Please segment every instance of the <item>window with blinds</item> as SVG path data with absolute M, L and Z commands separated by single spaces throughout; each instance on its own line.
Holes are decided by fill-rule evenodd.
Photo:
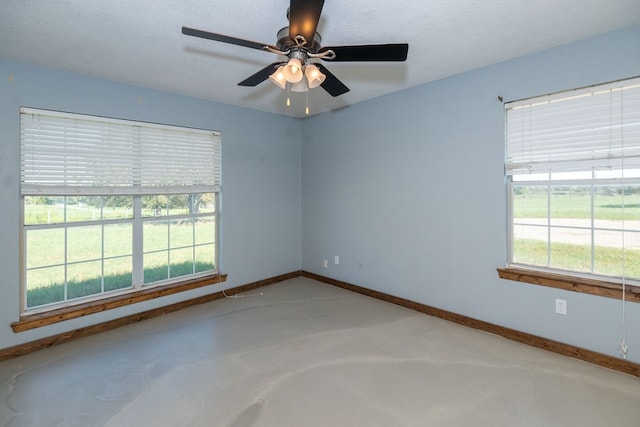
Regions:
M 219 132 L 27 108 L 21 108 L 21 198 L 23 206 L 23 243 L 22 294 L 24 311 L 43 310 L 154 285 L 171 283 L 218 272 L 218 198 L 221 188 L 221 137 Z
M 640 77 L 537 97 L 505 104 L 506 126 L 506 152 L 505 169 L 508 180 L 509 212 L 509 264 L 533 266 L 539 268 L 622 279 L 640 280 Z

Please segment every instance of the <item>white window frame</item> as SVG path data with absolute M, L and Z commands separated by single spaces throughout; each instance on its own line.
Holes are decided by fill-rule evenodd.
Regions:
M 21 280 L 21 313 L 28 314 L 51 310 L 113 296 L 114 294 L 138 291 L 143 288 L 179 282 L 213 274 L 219 274 L 220 245 L 219 214 L 219 199 L 221 188 L 221 133 L 214 131 L 22 107 L 20 111 L 21 123 L 21 188 Z M 132 223 L 132 286 L 125 289 L 104 292 L 104 282 L 100 293 L 67 300 L 66 271 L 68 259 L 65 252 L 65 300 L 49 304 L 27 307 L 27 231 L 41 229 L 64 229 L 82 226 L 102 226 L 128 222 Z M 213 269 L 145 284 L 143 277 L 143 228 L 145 224 L 160 219 L 171 221 L 191 221 L 195 230 L 195 220 L 208 219 L 212 221 L 214 241 L 208 243 L 214 250 Z M 32 196 L 70 197 L 75 196 L 110 196 L 115 195 L 132 197 L 132 218 L 122 219 L 101 219 L 69 223 L 65 220 L 57 224 L 25 224 L 25 198 Z M 142 198 L 146 196 L 173 196 L 203 193 L 213 194 L 213 210 L 202 213 L 173 213 L 168 211 L 159 218 L 142 216 Z M 195 252 L 197 245 L 195 238 L 190 248 Z M 104 249 L 100 261 L 104 262 Z
M 505 128 L 506 150 L 505 168 L 508 206 L 507 268 L 522 268 L 585 278 L 623 283 L 638 283 L 637 277 L 630 278 L 624 273 L 612 276 L 594 270 L 594 235 L 601 230 L 596 222 L 593 200 L 596 186 L 628 187 L 640 185 L 640 77 L 624 80 L 512 102 L 505 104 Z M 552 186 L 580 187 L 590 187 L 591 213 L 590 223 L 587 227 L 570 226 L 565 229 L 588 230 L 591 235 L 591 271 L 555 268 L 547 261 L 546 265 L 514 262 L 514 215 L 514 186 L 547 187 L 549 198 Z M 546 224 L 539 225 L 549 233 L 547 252 L 549 258 L 553 241 L 550 236 L 553 228 L 551 211 L 547 211 Z M 640 235 L 640 230 L 626 229 L 622 220 L 622 228 L 612 232 L 620 232 L 624 235 Z M 624 254 L 624 242 L 621 248 Z

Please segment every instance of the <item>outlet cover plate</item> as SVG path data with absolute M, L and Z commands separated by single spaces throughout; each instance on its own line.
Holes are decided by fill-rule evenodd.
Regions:
M 567 300 L 563 299 L 560 299 L 556 298 L 555 303 L 555 313 L 563 315 L 567 315 Z

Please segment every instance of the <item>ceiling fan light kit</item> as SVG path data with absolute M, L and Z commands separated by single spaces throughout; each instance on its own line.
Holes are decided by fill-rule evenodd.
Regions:
M 265 51 L 288 57 L 287 61 L 270 64 L 242 81 L 237 85 L 253 87 L 268 79 L 281 89 L 287 89 L 287 84 L 291 92 L 306 92 L 320 86 L 334 98 L 348 92 L 349 88 L 345 85 L 323 65 L 309 62 L 309 59 L 319 59 L 325 61 L 342 62 L 405 61 L 408 53 L 408 43 L 322 47 L 322 38 L 316 31 L 325 0 L 290 0 L 290 6 L 287 12 L 289 26 L 281 29 L 277 34 L 278 39 L 275 46 L 182 26 L 182 34 L 216 41 Z M 290 105 L 289 97 L 286 105 Z M 306 110 L 308 115 L 308 104 Z
M 290 88 L 291 92 L 308 92 L 310 88 L 310 87 L 305 79 L 303 79 L 299 81 L 299 82 L 291 84 Z
M 312 64 L 308 64 L 305 69 L 305 76 L 308 82 L 309 88 L 312 89 L 322 84 L 326 80 L 326 75 L 322 74 L 316 66 Z
M 275 72 L 269 76 L 269 79 L 275 84 L 282 89 L 285 89 L 287 81 L 284 74 L 284 66 L 279 66 Z
M 300 60 L 296 58 L 291 58 L 283 70 L 285 78 L 289 83 L 297 83 L 302 80 L 303 76 L 304 76 L 303 71 L 303 66 Z

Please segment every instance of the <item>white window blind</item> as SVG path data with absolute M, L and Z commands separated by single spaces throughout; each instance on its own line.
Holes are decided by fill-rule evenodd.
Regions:
M 219 192 L 221 184 L 221 138 L 218 132 L 139 122 L 27 108 L 21 108 L 21 195 L 47 194 L 52 195 L 103 194 L 161 194 L 207 192 Z
M 572 91 L 558 93 L 505 104 L 506 114 L 506 174 L 582 171 L 598 169 L 640 168 L 640 77 Z

